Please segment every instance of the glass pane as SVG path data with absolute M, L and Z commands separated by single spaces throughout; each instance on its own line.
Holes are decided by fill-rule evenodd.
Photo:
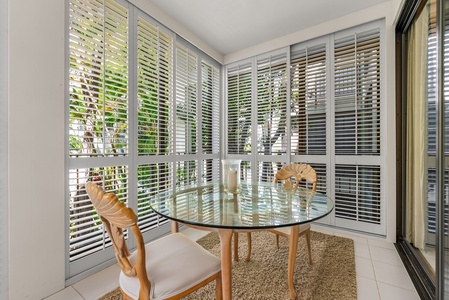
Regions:
M 406 181 L 405 202 L 405 239 L 415 248 L 416 253 L 423 263 L 435 271 L 436 217 L 436 187 L 437 183 L 436 162 L 436 76 L 437 54 L 435 13 L 430 12 L 435 10 L 435 5 L 429 3 L 414 22 L 408 32 L 407 91 L 406 145 L 405 172 Z

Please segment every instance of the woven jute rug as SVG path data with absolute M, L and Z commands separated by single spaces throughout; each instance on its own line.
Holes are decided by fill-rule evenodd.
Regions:
M 299 240 L 296 265 L 294 276 L 294 285 L 298 295 L 297 299 L 302 300 L 340 300 L 357 300 L 356 278 L 353 240 L 311 231 L 313 265 L 308 265 L 307 252 L 305 238 L 301 237 Z M 252 232 L 252 254 L 250 263 L 245 261 L 247 247 L 246 234 L 239 234 L 239 262 L 233 262 L 232 271 L 232 280 L 233 299 L 240 300 L 258 299 L 283 300 L 290 299 L 287 285 L 288 241 L 284 238 L 280 237 L 280 248 L 276 249 L 275 235 L 267 232 Z M 220 249 L 219 238 L 216 233 L 211 233 L 197 241 L 201 246 L 220 258 Z M 215 283 L 211 283 L 183 299 L 190 300 L 215 299 Z M 120 290 L 116 289 L 99 300 L 121 300 Z

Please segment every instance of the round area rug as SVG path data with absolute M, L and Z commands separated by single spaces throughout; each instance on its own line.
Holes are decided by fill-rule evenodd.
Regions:
M 356 276 L 354 254 L 354 245 L 351 239 L 324 234 L 312 231 L 311 236 L 313 265 L 308 265 L 306 242 L 304 236 L 299 239 L 298 249 L 294 277 L 294 285 L 298 295 L 297 300 L 329 300 L 342 299 L 346 300 L 357 299 Z M 245 261 L 247 249 L 246 234 L 239 234 L 239 262 L 233 262 L 232 271 L 232 281 L 233 299 L 240 300 L 262 299 L 279 300 L 290 300 L 287 283 L 288 243 L 286 238 L 280 238 L 280 248 L 276 249 L 275 235 L 270 232 L 252 232 L 252 253 L 250 262 Z M 216 256 L 220 258 L 220 249 L 219 238 L 216 233 L 211 233 L 197 241 L 199 244 Z M 215 299 L 215 283 L 213 282 L 184 298 L 188 300 L 198 300 Z M 121 299 L 121 292 L 117 289 L 99 299 L 104 300 Z

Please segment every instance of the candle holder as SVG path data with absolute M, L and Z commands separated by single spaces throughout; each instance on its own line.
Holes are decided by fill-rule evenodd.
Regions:
M 223 171 L 223 175 L 222 180 L 225 192 L 236 193 L 238 192 L 238 188 L 240 183 L 240 168 L 241 160 L 237 159 L 223 159 L 222 161 Z

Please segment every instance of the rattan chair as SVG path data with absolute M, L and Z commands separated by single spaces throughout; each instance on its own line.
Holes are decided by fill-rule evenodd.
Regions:
M 118 264 L 121 269 L 119 280 L 120 288 L 124 299 L 137 299 L 141 300 L 154 299 L 179 299 L 215 280 L 216 284 L 216 299 L 222 299 L 221 272 L 221 263 L 219 259 L 204 249 L 199 245 L 181 233 L 171 234 L 149 243 L 145 244 L 140 230 L 137 224 L 137 217 L 134 212 L 118 199 L 114 193 L 106 193 L 103 188 L 92 182 L 87 182 L 86 190 L 111 239 L 115 252 Z M 133 253 L 129 253 L 123 233 L 123 228 L 131 228 L 136 240 L 137 248 Z

